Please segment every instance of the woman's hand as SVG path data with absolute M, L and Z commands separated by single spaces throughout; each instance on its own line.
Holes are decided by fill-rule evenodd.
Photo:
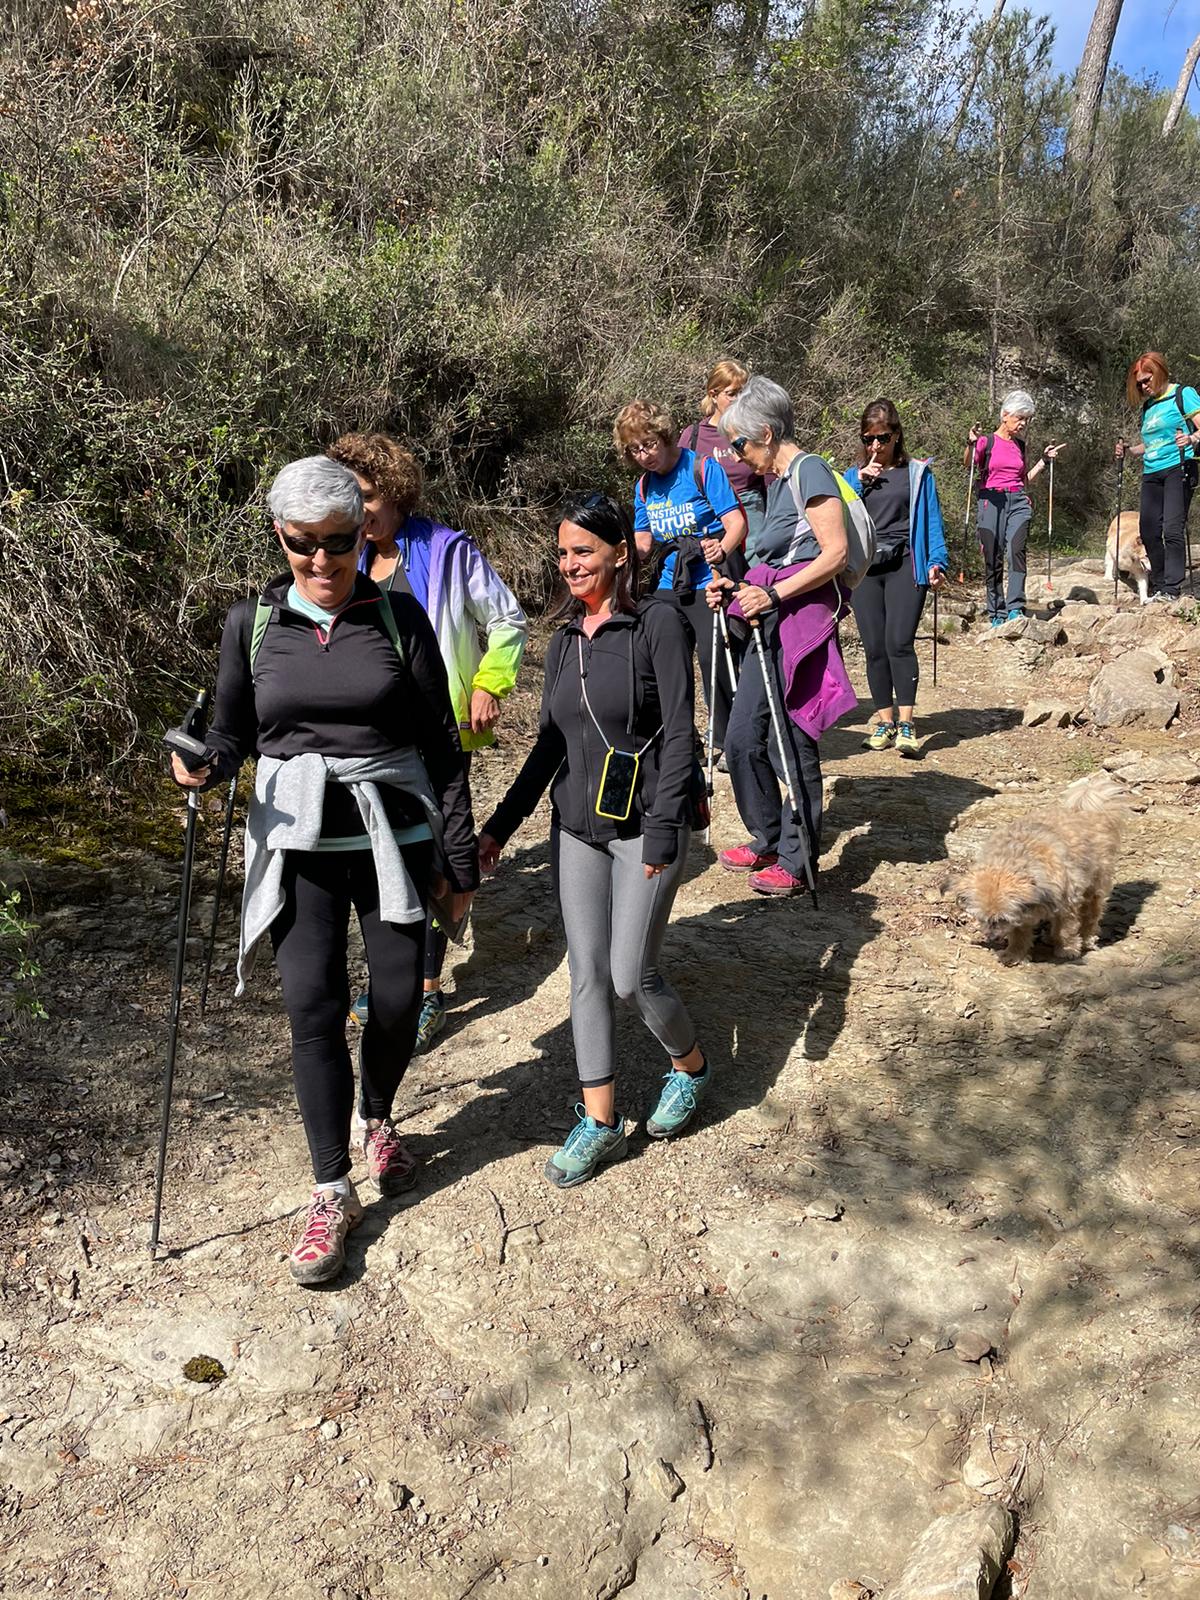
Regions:
M 1066 447 L 1065 443 L 1057 443 L 1059 444 L 1047 445 L 1043 451 L 1043 459 L 1050 461 L 1056 460 L 1060 452 Z
M 660 864 L 647 864 L 644 864 L 644 875 L 647 880 L 659 875 L 666 871 L 669 864 L 664 863 Z
M 498 721 L 501 713 L 501 702 L 487 690 L 477 689 L 472 692 L 470 708 L 470 730 L 474 735 L 490 731 Z
M 449 915 L 454 922 L 459 922 L 468 913 L 474 894 L 474 890 L 460 891 L 451 891 L 448 881 L 444 875 L 439 874 L 431 879 L 429 887 L 430 898 L 448 902 Z
M 977 442 L 981 435 L 980 429 L 972 424 L 969 429 L 968 434 L 969 444 L 972 446 Z
M 945 574 L 943 569 L 937 565 L 932 565 L 928 571 L 927 583 L 929 588 L 935 590 L 941 587 L 945 581 Z
M 502 846 L 488 834 L 484 833 L 480 835 L 478 842 L 478 856 L 481 874 L 485 877 L 489 877 L 494 874 L 502 851 Z
M 211 769 L 207 764 L 192 771 L 186 767 L 177 753 L 172 753 L 171 760 L 172 774 L 177 784 L 187 788 L 200 788 L 207 782 Z
M 706 602 L 711 610 L 716 611 L 722 609 L 732 597 L 735 586 L 729 578 L 714 576 L 710 580 L 705 589 Z
M 883 474 L 884 468 L 877 458 L 869 461 L 859 469 L 860 481 L 868 485 L 872 484 Z
M 719 566 L 724 562 L 726 553 L 723 543 L 717 538 L 706 537 L 701 539 L 701 545 L 706 561 L 713 567 Z
M 737 598 L 742 614 L 746 620 L 752 622 L 773 609 L 772 597 L 769 591 L 763 588 L 743 583 L 737 590 Z

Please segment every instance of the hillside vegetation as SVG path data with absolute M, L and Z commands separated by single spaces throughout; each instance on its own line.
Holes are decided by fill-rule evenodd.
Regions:
M 1051 69 L 1049 25 L 1027 10 L 1006 14 L 984 52 L 984 27 L 948 2 L 836 0 L 817 5 L 647 3 L 630 12 L 605 0 L 195 0 L 10 1 L 0 25 L 0 575 L 18 620 L 4 631 L 0 704 L 7 771 L 32 787 L 73 771 L 121 786 L 193 681 L 207 680 L 222 612 L 270 560 L 259 491 L 265 474 L 349 426 L 396 429 L 425 456 L 436 509 L 474 530 L 534 606 L 545 596 L 548 513 L 565 487 L 602 480 L 629 492 L 608 440 L 613 410 L 638 391 L 690 408 L 712 357 L 734 352 L 794 390 L 805 442 L 847 456 L 863 401 L 884 390 L 899 402 L 921 451 L 943 458 L 948 505 L 964 504 L 957 454 L 965 429 L 1013 379 L 1039 395 L 1038 433 L 1072 437 L 1058 480 L 1057 529 L 1070 539 L 1095 530 L 1114 493 L 1107 441 L 1125 426 L 1119 379 L 1132 353 L 1160 346 L 1180 376 L 1200 369 L 1200 274 L 1195 203 L 1200 143 L 1192 117 L 1161 138 L 1166 91 L 1111 75 L 1090 170 L 1072 171 L 1063 156 L 1069 85 Z

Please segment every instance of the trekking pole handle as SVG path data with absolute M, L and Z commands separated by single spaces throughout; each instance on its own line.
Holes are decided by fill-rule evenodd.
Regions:
M 208 690 L 200 690 L 179 726 L 170 729 L 163 735 L 163 743 L 178 756 L 189 772 L 193 772 L 206 765 L 211 764 L 212 754 L 205 744 L 209 698 Z

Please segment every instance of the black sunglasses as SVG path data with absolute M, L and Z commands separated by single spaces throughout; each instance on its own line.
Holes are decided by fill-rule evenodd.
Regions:
M 298 556 L 305 557 L 314 557 L 319 550 L 332 557 L 339 557 L 347 554 L 355 548 L 359 539 L 359 531 L 332 535 L 322 540 L 294 535 L 280 527 L 280 536 L 287 549 Z
M 893 433 L 889 431 L 874 434 L 864 433 L 860 435 L 862 444 L 869 448 L 872 443 L 877 443 L 882 446 L 887 444 L 893 439 Z
M 745 448 L 751 441 L 748 436 L 740 436 L 731 440 L 731 447 L 735 454 L 740 458 L 744 455 Z

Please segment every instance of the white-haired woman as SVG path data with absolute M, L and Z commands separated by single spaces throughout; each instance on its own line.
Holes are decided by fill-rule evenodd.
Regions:
M 1026 544 L 1032 509 L 1027 487 L 1042 471 L 1046 461 L 1057 457 L 1061 445 L 1049 445 L 1031 468 L 1026 463 L 1026 436 L 1029 422 L 1035 414 L 1035 404 L 1029 392 L 1017 389 L 1006 394 L 1001 403 L 999 424 L 994 433 L 984 434 L 972 426 L 963 459 L 964 468 L 974 451 L 977 501 L 977 532 L 983 561 L 989 621 L 992 628 L 1025 616 L 1026 582 Z M 1005 560 L 1009 573 L 1005 583 Z
M 780 793 L 785 771 L 772 719 L 758 650 L 748 650 L 729 722 L 725 754 L 739 813 L 751 836 L 747 843 L 719 853 L 725 870 L 748 873 L 751 888 L 764 895 L 789 896 L 803 891 L 806 855 L 815 870 L 820 847 L 823 794 L 818 739 L 826 728 L 857 703 L 837 645 L 837 620 L 844 602 L 836 580 L 849 559 L 846 515 L 839 487 L 830 467 L 821 457 L 803 452 L 795 438 L 793 409 L 789 393 L 768 378 L 753 376 L 719 421 L 736 454 L 761 475 L 776 474 L 767 491 L 764 520 L 757 536 L 756 561 L 736 595 L 736 608 L 748 622 L 761 627 L 767 669 L 773 676 L 788 767 L 798 781 L 803 833 Z M 707 588 L 709 605 L 720 605 L 734 587 L 728 579 L 714 577 Z
M 346 468 L 321 455 L 290 463 L 275 477 L 267 500 L 288 571 L 230 611 L 223 632 L 208 764 L 191 773 L 173 756 L 175 781 L 192 788 L 224 783 L 257 751 L 256 786 L 248 820 L 239 980 L 243 981 L 258 937 L 269 931 L 291 1027 L 294 1081 L 313 1166 L 314 1190 L 290 1268 L 296 1281 L 310 1285 L 335 1277 L 345 1263 L 345 1237 L 364 1215 L 349 1176 L 354 1077 L 346 1041 L 348 920 L 352 905 L 358 914 L 371 977 L 372 1007 L 363 1033 L 360 1066 L 367 1123 L 367 1169 L 385 1195 L 411 1186 L 416 1167 L 391 1122 L 392 1103 L 415 1042 L 420 1007 L 426 905 L 430 896 L 444 900 L 450 916 L 462 915 L 479 878 L 470 799 L 444 665 L 430 621 L 412 595 L 383 591 L 356 567 L 362 547 L 363 503 L 356 479 Z

